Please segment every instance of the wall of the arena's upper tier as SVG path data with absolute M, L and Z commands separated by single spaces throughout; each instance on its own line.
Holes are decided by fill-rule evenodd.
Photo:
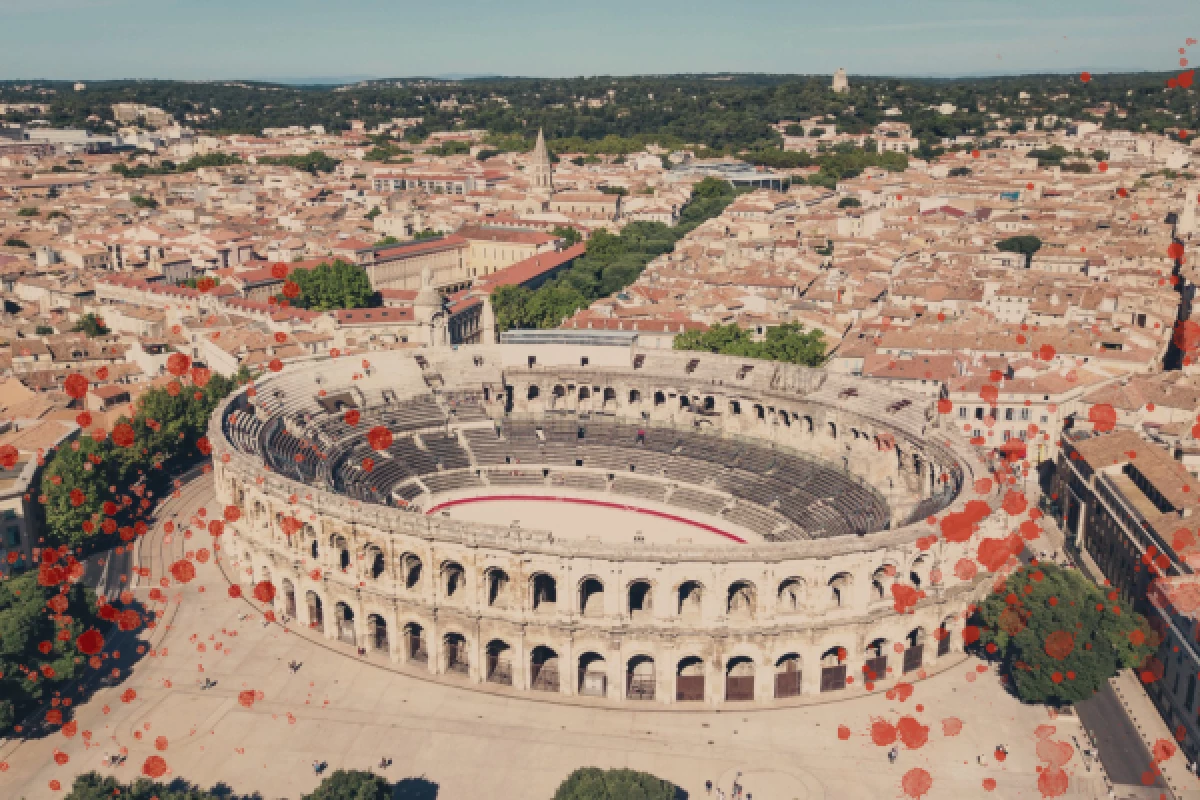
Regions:
M 982 537 L 1004 535 L 991 517 L 979 521 L 967 542 L 948 542 L 924 516 L 962 512 L 970 486 L 987 471 L 952 426 L 942 426 L 928 400 L 856 379 L 788 366 L 717 356 L 559 343 L 541 348 L 522 344 L 384 353 L 300 364 L 260 379 L 252 392 L 236 393 L 214 414 L 210 431 L 219 499 L 242 508 L 228 548 L 244 583 L 273 582 L 276 611 L 345 643 L 385 652 L 398 664 L 446 679 L 488 684 L 500 691 L 540 691 L 539 697 L 593 695 L 615 703 L 776 703 L 793 697 L 856 689 L 868 679 L 913 678 L 961 649 L 964 612 L 987 589 L 984 575 L 961 580 L 954 565 L 972 559 Z M 568 420 L 690 432 L 718 442 L 756 442 L 778 457 L 802 452 L 875 496 L 891 518 L 865 534 L 822 535 L 797 528 L 796 538 L 736 545 L 725 542 L 663 546 L 563 540 L 545 532 L 457 522 L 390 505 L 355 500 L 335 490 L 334 465 L 360 456 L 367 431 L 385 410 L 410 409 L 419 397 L 422 418 L 397 434 L 436 462 L 422 435 L 451 447 L 456 438 L 472 463 L 449 470 L 431 468 L 430 481 L 461 472 L 486 490 L 489 471 L 467 435 L 538 420 Z M 263 469 L 272 434 L 312 443 L 309 457 L 323 462 L 310 473 Z M 611 495 L 622 485 L 595 468 L 592 485 Z M 589 469 L 547 462 L 545 473 L 583 475 Z M 363 414 L 355 429 L 339 422 L 348 407 Z M 895 605 L 914 590 L 921 596 L 904 614 Z M 438 492 L 426 492 L 412 501 L 427 509 Z M 716 493 L 718 483 L 683 486 Z M 426 483 L 418 476 L 405 478 L 418 492 Z M 682 484 L 676 477 L 665 490 L 669 498 Z M 713 475 L 736 471 L 714 462 Z

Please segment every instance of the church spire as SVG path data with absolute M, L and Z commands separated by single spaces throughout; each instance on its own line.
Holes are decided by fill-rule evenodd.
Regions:
M 535 189 L 553 190 L 551 161 L 545 141 L 543 132 L 540 128 L 532 156 L 532 162 L 529 169 L 531 187 Z

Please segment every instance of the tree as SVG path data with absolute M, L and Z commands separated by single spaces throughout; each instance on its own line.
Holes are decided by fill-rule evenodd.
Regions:
M 551 230 L 551 235 L 563 239 L 566 245 L 569 247 L 579 243 L 582 239 L 582 235 L 576 228 L 568 226 L 556 226 Z
M 315 175 L 320 172 L 327 173 L 332 173 L 341 162 L 327 155 L 322 151 L 316 150 L 304 155 L 298 155 L 274 157 L 259 157 L 256 162 L 261 165 L 274 166 L 288 166 L 298 170 L 306 171 Z
M 427 228 L 413 234 L 413 240 L 417 241 L 436 238 L 440 236 L 441 233 L 430 228 Z
M 35 335 L 51 335 L 55 332 L 53 327 L 44 325 L 37 325 L 35 328 Z
M 90 338 L 94 338 L 100 336 L 107 335 L 111 332 L 94 313 L 90 312 L 81 316 L 79 320 L 72 329 L 73 332 L 83 332 Z
M 777 361 L 815 367 L 823 363 L 825 359 L 825 345 L 823 333 L 819 330 L 805 332 L 800 322 L 768 327 L 763 341 L 755 341 L 748 332 L 734 323 L 726 325 L 716 325 L 704 331 L 694 330 L 687 331 L 675 337 L 673 344 L 674 349 L 699 351 Z
M 136 207 L 144 209 L 157 209 L 159 204 L 154 198 L 142 196 L 142 195 L 135 194 L 130 196 L 130 202 L 134 204 Z
M 252 800 L 261 796 L 232 794 L 226 786 L 218 785 L 209 791 L 176 777 L 168 785 L 140 778 L 131 783 L 121 783 L 116 778 L 89 772 L 76 777 L 70 791 L 65 795 L 64 800 L 111 800 L 118 797 L 122 800 Z M 392 789 L 386 780 L 369 772 L 354 770 L 348 771 L 338 770 L 324 777 L 313 792 L 302 795 L 303 800 L 386 800 L 391 797 Z
M 1024 255 L 1026 259 L 1026 269 L 1031 263 L 1032 256 L 1041 249 L 1042 243 L 1038 237 L 1030 235 L 1024 235 L 1006 238 L 996 243 L 997 250 L 1018 253 Z
M 10 237 L 5 239 L 4 246 L 9 247 L 26 248 L 30 247 L 28 243 L 22 239 Z
M 32 207 L 23 207 L 18 209 L 17 216 L 22 217 L 35 217 L 39 215 L 39 209 Z
M 160 482 L 204 456 L 199 442 L 207 433 L 208 420 L 218 403 L 236 386 L 251 378 L 244 368 L 232 379 L 217 374 L 209 375 L 202 385 L 178 383 L 149 390 L 140 397 L 132 420 L 121 417 L 116 426 L 127 425 L 133 430 L 133 441 L 124 447 L 109 437 L 97 442 L 91 435 L 78 438 L 78 446 L 59 447 L 47 461 L 40 484 L 40 494 L 45 496 L 45 538 L 48 544 L 92 547 L 104 542 L 117 528 L 104 529 L 104 502 L 117 504 L 110 516 L 132 514 L 120 498 L 138 481 Z M 120 487 L 114 494 L 109 487 Z
M 861 202 L 858 198 L 851 196 L 847 196 L 840 199 L 838 203 L 838 208 L 843 208 L 852 207 L 857 208 L 862 206 Z
M 672 783 L 660 779 L 648 773 L 625 769 L 614 769 L 606 770 L 594 767 L 583 767 L 575 770 L 562 782 L 556 791 L 553 800 L 674 800 L 683 793 Z
M 365 219 L 373 221 L 374 219 L 382 214 L 381 210 L 378 206 L 374 206 L 373 208 L 364 215 Z
M 381 777 L 370 772 L 358 770 L 338 770 L 325 777 L 314 791 L 303 796 L 303 800 L 388 800 L 391 794 L 388 782 Z
M 1027 703 L 1073 703 L 1090 697 L 1103 683 L 1122 669 L 1141 665 L 1157 648 L 1157 636 L 1144 617 L 1116 601 L 1117 593 L 1100 587 L 1085 578 L 1080 571 L 1062 569 L 1049 563 L 1022 567 L 1007 578 L 1002 588 L 989 595 L 973 620 L 980 630 L 979 646 L 999 658 L 1019 697 Z
M 282 297 L 297 307 L 319 311 L 342 309 L 365 308 L 377 304 L 377 295 L 373 290 L 366 272 L 362 268 L 336 258 L 332 264 L 324 262 L 311 269 L 294 269 L 288 277 L 288 281 L 299 287 L 299 295 L 292 298 Z
M 67 580 L 67 571 L 78 565 L 71 556 L 58 556 L 51 562 L 44 559 L 39 569 L 0 582 L 0 735 L 9 735 L 12 727 L 41 705 L 49 703 L 53 696 L 76 689 L 87 662 L 75 641 L 86 629 L 105 625 L 98 617 L 94 594 L 80 583 Z M 61 597 L 53 608 L 47 604 L 54 597 Z M 44 720 L 38 719 L 34 726 L 40 726 Z
M 968 167 L 963 166 L 953 168 L 948 171 L 948 177 L 963 177 L 971 175 L 973 171 Z
M 374 245 L 375 248 L 387 247 L 400 244 L 400 240 L 394 236 L 388 235 L 377 241 Z

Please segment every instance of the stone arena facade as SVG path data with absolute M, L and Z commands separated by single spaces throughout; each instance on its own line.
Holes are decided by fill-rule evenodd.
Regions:
M 218 499 L 243 511 L 227 528 L 229 553 L 246 588 L 270 580 L 276 612 L 348 645 L 384 653 L 405 670 L 541 699 L 582 697 L 617 706 L 767 706 L 918 677 L 961 648 L 965 611 L 987 589 L 984 575 L 961 580 L 953 567 L 961 559 L 972 559 L 982 536 L 1003 534 L 991 516 L 978 521 L 968 542 L 946 542 L 928 518 L 962 510 L 975 480 L 988 474 L 975 453 L 925 398 L 819 370 L 730 357 L 638 348 L 635 337 L 552 333 L 515 336 L 498 345 L 382 352 L 296 364 L 230 397 L 214 415 L 210 431 Z M 710 521 L 744 533 L 745 543 L 704 535 L 667 543 L 574 537 L 570 531 L 463 522 L 426 512 L 444 499 L 517 490 L 631 503 Z M 389 448 L 372 450 L 367 432 L 382 427 L 392 434 Z

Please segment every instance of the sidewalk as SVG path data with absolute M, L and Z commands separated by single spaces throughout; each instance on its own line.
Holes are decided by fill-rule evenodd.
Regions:
M 1140 678 L 1135 670 L 1127 669 L 1110 679 L 1110 683 L 1130 720 L 1139 733 L 1148 750 L 1152 752 L 1155 742 L 1160 739 L 1175 743 L 1174 736 L 1146 691 Z M 1162 776 L 1175 800 L 1200 800 L 1200 779 L 1189 772 L 1186 758 L 1178 748 L 1171 758 L 1160 764 Z M 1086 549 L 1079 549 L 1076 559 L 1082 571 L 1097 584 L 1104 585 L 1105 577 Z M 1063 537 L 1052 517 L 1046 517 L 1044 526 L 1047 533 L 1053 530 L 1057 535 L 1057 541 L 1061 543 Z M 1121 787 L 1116 787 L 1119 797 Z
M 1174 736 L 1162 718 L 1135 671 L 1127 668 L 1109 681 L 1128 715 L 1148 748 L 1152 751 L 1155 742 L 1161 739 L 1175 744 Z M 1160 764 L 1161 774 L 1175 800 L 1200 800 L 1200 780 L 1187 770 L 1187 761 L 1181 750 L 1177 748 L 1173 756 Z

